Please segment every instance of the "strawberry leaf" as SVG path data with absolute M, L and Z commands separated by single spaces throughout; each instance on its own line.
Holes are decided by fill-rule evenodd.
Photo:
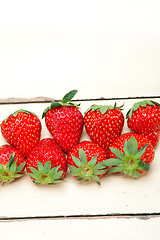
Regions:
M 159 103 L 155 101 L 151 101 L 152 104 L 148 104 L 151 105 L 155 105 L 160 106 L 160 103 Z
M 125 169 L 121 166 L 116 166 L 118 167 L 113 167 L 109 169 L 109 173 L 117 173 L 123 171 Z
M 0 172 L 3 171 L 4 171 L 4 167 L 0 162 Z
M 75 167 L 71 165 L 68 165 L 70 172 L 71 175 L 74 176 L 78 176 L 79 174 L 79 168 Z
M 92 167 L 96 165 L 97 161 L 97 159 L 98 153 L 96 156 L 92 157 L 93 158 L 89 161 L 88 165 L 89 163 L 89 166 L 93 166 Z
M 99 110 L 100 109 L 100 105 L 92 105 L 91 109 L 92 109 L 93 112 Z
M 45 162 L 43 169 L 43 173 L 47 173 L 46 174 L 50 171 L 51 167 L 51 163 L 52 162 L 49 161 Z
M 77 90 L 73 90 L 71 91 L 64 96 L 61 102 L 62 103 L 66 103 L 70 101 L 75 95 L 77 92 Z
M 98 176 L 94 175 L 92 177 L 93 182 L 94 180 L 99 186 L 100 184 L 100 178 Z
M 135 155 L 138 149 L 138 144 L 135 138 L 133 137 L 132 137 L 128 140 L 127 144 L 127 148 L 128 148 L 129 155 Z
M 51 103 L 51 107 L 49 108 L 54 108 L 62 106 L 63 105 L 58 102 L 52 101 Z
M 40 173 L 39 172 L 36 168 L 32 167 L 29 167 L 29 168 L 32 172 L 33 173 L 35 178 L 37 178 L 38 177 Z
M 140 177 L 140 175 L 141 175 L 139 171 L 135 169 L 134 171 L 133 169 L 133 171 L 129 173 L 129 177 L 130 176 L 136 179 Z
M 98 169 L 94 171 L 94 175 L 100 175 L 106 172 L 106 169 Z
M 122 163 L 122 161 L 116 158 L 110 158 L 108 159 L 103 161 L 103 164 L 106 166 L 111 166 L 118 165 Z
M 20 172 L 24 167 L 26 163 L 25 161 L 19 165 L 16 169 L 16 173 Z
M 107 160 L 102 160 L 104 161 L 97 163 L 98 164 L 94 165 L 94 169 L 101 169 L 106 168 L 105 164 L 102 163 L 106 161 Z
M 37 161 L 37 165 L 38 169 L 39 172 L 43 172 L 44 167 L 42 163 L 39 161 Z
M 79 156 L 80 160 L 84 163 L 82 164 L 87 164 L 87 158 L 85 153 L 83 149 L 79 148 Z
M 147 172 L 148 171 L 150 167 L 149 163 L 144 162 L 140 159 L 138 163 L 141 168 L 142 165 L 143 169 L 144 170 Z
M 136 158 L 141 158 L 144 153 L 146 150 L 148 146 L 148 144 L 145 144 L 135 155 Z
M 48 107 L 43 111 L 42 116 L 42 120 L 44 118 L 47 113 L 50 109 L 50 107 Z
M 37 179 L 34 179 L 33 182 L 37 184 L 41 184 L 41 181 Z
M 115 148 L 111 147 L 110 146 L 110 150 L 113 151 L 111 152 L 115 154 L 118 159 L 122 160 L 126 157 L 125 156 L 122 152 Z
M 58 171 L 60 167 L 61 166 L 56 166 L 58 167 L 54 167 L 47 173 L 50 175 L 52 175 L 56 173 L 57 171 L 58 173 Z
M 100 109 L 101 114 L 103 115 L 105 112 L 106 114 L 106 112 L 109 108 L 109 106 L 101 106 Z M 113 109 L 113 108 L 112 107 L 112 109 Z
M 8 171 L 13 163 L 15 156 L 15 152 L 13 152 L 10 157 L 10 161 L 9 159 L 8 163 L 6 167 L 6 171 L 7 169 Z
M 9 170 L 14 173 L 16 172 L 17 164 L 17 160 L 13 163 L 11 164 L 13 165 L 11 165 Z
M 84 165 L 81 160 L 80 160 L 74 156 L 72 154 L 72 158 L 73 162 L 77 165 L 76 166 L 80 167 Z
M 62 180 L 57 180 L 62 177 L 63 171 L 55 171 L 53 175 L 52 173 L 51 176 L 49 172 L 49 174 L 51 177 L 53 181 L 58 181 L 56 180 L 60 181 Z
M 91 110 L 92 108 L 92 106 L 91 106 L 83 113 L 85 114 Z
M 124 143 L 124 147 L 123 151 L 124 149 L 124 154 L 127 156 L 131 155 L 130 154 L 128 148 L 128 143 L 126 138 Z

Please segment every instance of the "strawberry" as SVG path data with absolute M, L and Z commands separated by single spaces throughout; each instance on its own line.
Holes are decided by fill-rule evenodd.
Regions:
M 154 147 L 156 147 L 160 137 L 160 104 L 151 100 L 146 100 L 135 103 L 133 106 L 128 112 L 126 116 L 127 120 L 127 124 L 128 126 L 133 132 L 141 134 L 147 137 L 151 142 Z
M 51 106 L 45 109 L 43 113 L 42 118 L 46 117 L 45 118 L 45 121 L 47 128 L 51 134 L 53 138 L 65 153 L 68 153 L 70 149 L 79 143 L 81 136 L 83 128 L 83 116 L 81 112 L 79 111 L 78 107 L 79 105 L 74 104 L 69 101 L 74 97 L 74 96 L 77 92 L 77 90 L 73 90 L 64 96 L 61 102 L 57 102 L 53 101 L 51 102 Z
M 136 178 L 140 177 L 143 173 L 148 171 L 151 164 L 154 158 L 154 153 L 155 155 L 154 149 L 151 143 L 147 138 L 142 135 L 134 133 L 128 132 L 130 133 L 125 133 L 123 134 L 114 141 L 111 145 L 108 152 L 110 158 L 105 161 L 104 160 L 104 165 L 107 166 L 111 167 L 109 171 L 111 173 L 120 172 L 124 175 L 128 175 L 134 178 Z
M 96 143 L 100 146 L 107 150 L 112 142 L 119 136 L 120 136 L 124 125 L 124 116 L 121 110 L 122 110 L 123 105 L 119 107 L 117 107 L 115 102 L 115 106 L 110 105 L 106 106 L 97 105 L 93 105 L 89 108 L 86 110 L 84 118 L 84 123 L 86 131 L 92 141 Z
M 53 184 L 61 181 L 64 177 L 67 171 L 67 162 L 66 158 L 64 154 L 60 148 L 53 139 L 49 138 L 44 138 L 34 147 L 33 148 L 27 158 L 26 165 L 27 172 L 29 176 L 33 179 L 33 182 L 37 184 L 44 183 L 49 184 Z
M 87 182 L 93 180 L 99 184 L 100 184 L 100 180 L 99 178 L 104 175 L 107 171 L 108 168 L 104 167 L 103 162 L 103 161 L 107 159 L 107 156 L 106 151 L 97 144 L 89 141 L 83 141 L 77 145 L 70 150 L 68 154 L 67 159 L 68 162 L 71 175 L 77 177 L 77 180 L 81 181 L 84 180 Z
M 3 121 L 1 125 L 1 129 L 2 135 L 7 142 L 13 147 L 20 151 L 25 158 L 34 146 L 40 141 L 41 131 L 41 123 L 39 119 L 34 113 L 21 109 L 14 112 L 14 113 L 10 115 L 4 120 Z
M 0 147 L 0 182 L 2 182 L 2 184 L 9 182 L 13 182 L 16 179 L 22 176 L 23 171 L 25 167 L 25 160 L 21 153 L 16 149 L 6 144 L 1 146 Z

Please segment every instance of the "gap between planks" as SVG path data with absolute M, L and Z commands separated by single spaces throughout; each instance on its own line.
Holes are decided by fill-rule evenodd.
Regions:
M 34 98 L 14 98 L 0 99 L 0 105 L 7 104 L 22 104 L 39 103 L 49 103 L 54 100 L 56 101 L 60 101 L 62 100 L 57 100 L 53 98 L 43 97 L 36 97 Z M 151 99 L 160 98 L 160 96 L 136 96 L 134 97 L 124 97 L 108 98 L 103 97 L 99 98 L 85 99 L 81 99 L 71 100 L 74 101 L 90 101 L 94 101 L 111 100 L 123 100 L 140 99 Z
M 25 217 L 2 217 L 0 218 L 0 222 L 13 222 L 36 220 L 63 220 L 80 219 L 78 220 L 85 219 L 91 220 L 106 219 L 118 218 L 125 219 L 131 219 L 135 218 L 141 220 L 148 220 L 148 219 L 160 217 L 160 213 L 123 213 L 119 214 L 113 213 L 114 214 L 110 214 L 92 215 L 78 215 L 60 216 L 43 216 Z

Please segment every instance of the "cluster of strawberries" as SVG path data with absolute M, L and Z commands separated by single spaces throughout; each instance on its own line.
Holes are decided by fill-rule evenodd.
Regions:
M 77 92 L 77 90 L 73 90 L 66 94 L 63 98 L 61 102 L 52 101 L 50 106 L 44 110 L 42 118 L 45 118 L 45 124 L 52 137 L 41 139 L 41 131 L 42 127 L 40 119 L 32 112 L 20 109 L 15 112 L 2 121 L 1 126 L 1 131 L 2 135 L 8 144 L 0 146 L 0 180 L 3 184 L 7 182 L 12 182 L 23 175 L 25 168 L 27 173 L 36 184 L 44 183 L 53 184 L 62 181 L 66 174 L 68 167 L 71 175 L 76 177 L 80 181 L 94 181 L 100 184 L 100 177 L 108 172 L 111 173 L 120 172 L 124 175 L 132 176 L 134 178 L 140 177 L 142 173 L 147 172 L 154 158 L 155 148 L 159 140 L 160 134 L 160 104 L 150 100 L 146 100 L 135 103 L 131 109 L 127 112 L 127 122 L 130 132 L 121 135 L 124 124 L 124 116 L 122 112 L 122 106 L 113 105 L 92 105 L 84 114 L 84 118 L 79 109 L 79 105 L 70 102 Z M 84 126 L 91 140 L 80 141 Z

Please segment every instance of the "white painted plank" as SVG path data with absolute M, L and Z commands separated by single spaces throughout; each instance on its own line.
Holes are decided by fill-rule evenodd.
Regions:
M 64 91 L 68 91 L 74 88 L 78 89 L 80 98 L 136 96 L 146 95 L 159 95 L 160 85 L 159 57 L 160 53 L 160 17 L 159 13 L 160 3 L 158 0 L 147 1 L 143 0 L 135 0 L 134 4 L 130 1 L 123 0 L 103 1 L 94 1 L 90 0 L 80 1 L 66 0 L 56 1 L 48 0 L 46 1 L 30 0 L 25 3 L 19 0 L 14 1 L 9 0 L 1 2 L 0 15 L 0 64 L 1 68 L 0 73 L 1 87 L 7 91 L 1 91 L 0 98 L 15 97 L 34 97 L 41 96 L 58 98 L 62 98 Z
M 79 240 L 83 239 L 94 240 L 105 240 L 108 238 L 114 240 L 131 240 L 140 239 L 151 240 L 149 239 L 159 240 L 160 236 L 160 227 L 159 229 L 160 222 L 160 218 L 158 217 L 146 220 L 142 220 L 134 218 L 126 219 L 117 218 L 101 219 L 80 219 L 42 220 L 18 221 L 4 222 L 0 222 L 1 238 L 6 240 L 15 239 L 19 240 L 23 238 L 24 240 L 33 239 L 37 239 L 41 240 L 45 239 L 49 240 L 53 239 L 65 240 L 63 239 L 72 240 Z
M 101 186 L 99 186 L 95 183 L 80 183 L 73 177 L 68 174 L 67 175 L 64 182 L 53 186 L 35 185 L 28 176 L 24 176 L 11 184 L 7 184 L 0 187 L 0 217 L 16 217 L 39 216 L 58 216 L 96 214 L 125 213 L 147 213 L 160 212 L 159 201 L 160 203 L 160 166 L 159 162 L 160 154 L 160 143 L 156 149 L 156 155 L 153 163 L 148 173 L 144 176 L 137 180 L 117 175 L 110 175 L 108 174 L 103 177 L 101 181 Z M 26 104 L 21 105 L 0 105 L 0 122 L 8 115 L 17 109 L 22 108 L 35 112 L 40 118 L 42 112 L 49 104 Z M 125 103 L 125 106 L 124 115 L 132 105 L 134 101 L 128 99 Z M 93 102 L 86 102 L 82 102 L 81 107 L 82 114 Z M 43 120 L 42 138 L 50 136 L 46 128 Z M 81 140 L 89 139 L 84 129 Z M 102 104 L 113 104 L 113 101 L 101 101 Z M 0 144 L 6 143 L 0 134 Z M 125 125 L 123 132 L 127 132 L 129 128 Z M 122 105 L 122 100 L 117 103 Z M 99 104 L 101 102 L 94 102 Z

